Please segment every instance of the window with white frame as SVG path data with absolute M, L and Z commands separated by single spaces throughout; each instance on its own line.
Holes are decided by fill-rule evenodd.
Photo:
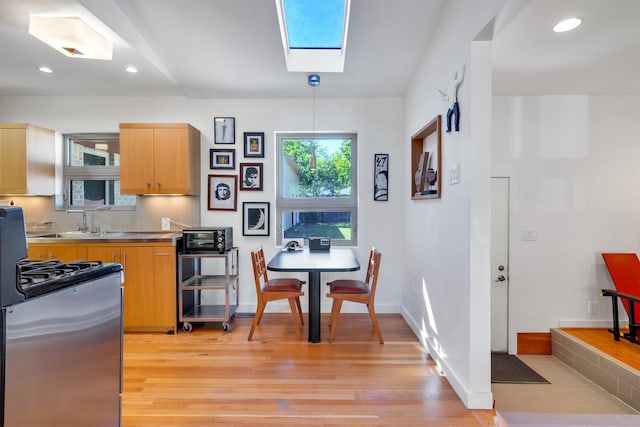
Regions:
M 328 133 L 324 134 L 296 133 L 276 133 L 277 149 L 276 164 L 277 174 L 276 209 L 276 244 L 281 245 L 283 241 L 296 238 L 323 237 L 330 237 L 332 245 L 353 246 L 357 245 L 357 139 L 354 133 Z
M 63 168 L 64 182 L 64 199 L 63 208 L 77 208 L 105 206 L 114 207 L 121 206 L 130 208 L 136 204 L 136 195 L 120 195 L 120 172 L 119 133 L 105 133 L 103 134 L 64 134 L 64 164 Z

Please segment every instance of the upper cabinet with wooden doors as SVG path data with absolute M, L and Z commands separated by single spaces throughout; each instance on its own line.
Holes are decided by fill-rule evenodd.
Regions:
M 0 124 L 0 194 L 54 195 L 55 191 L 55 131 L 28 124 Z
M 162 124 L 120 123 L 120 181 L 122 194 L 169 194 L 200 195 L 200 131 L 189 124 Z

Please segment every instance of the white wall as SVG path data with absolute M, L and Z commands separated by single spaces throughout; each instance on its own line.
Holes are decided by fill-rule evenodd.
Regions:
M 312 131 L 312 107 L 311 93 L 308 99 L 251 99 L 195 100 L 183 98 L 57 97 L 0 97 L 0 122 L 27 122 L 53 129 L 60 133 L 83 132 L 117 132 L 119 122 L 189 122 L 201 131 L 201 162 L 202 188 L 200 204 L 200 219 L 203 226 L 230 225 L 234 227 L 234 242 L 240 249 L 241 280 L 240 311 L 255 311 L 255 293 L 250 266 L 249 250 L 263 244 L 267 257 L 275 254 L 274 238 L 275 151 L 273 134 L 277 131 Z M 399 278 L 403 273 L 403 236 L 397 232 L 402 217 L 404 190 L 403 180 L 405 144 L 403 129 L 403 107 L 401 98 L 325 99 L 316 97 L 315 131 L 353 131 L 358 133 L 359 243 L 356 252 L 362 264 L 366 263 L 370 246 L 377 245 L 383 255 L 376 306 L 378 312 L 399 312 L 401 299 Z M 236 163 L 243 161 L 242 133 L 246 131 L 265 131 L 264 192 L 238 192 L 238 212 L 207 211 L 207 174 L 224 172 L 209 170 L 209 149 L 214 147 L 213 116 L 230 116 L 236 118 Z M 242 201 L 266 201 L 272 203 L 271 233 L 269 237 L 242 237 Z M 179 214 L 183 208 L 174 208 L 179 199 L 169 198 L 144 198 L 145 213 L 128 217 L 142 223 L 130 229 L 158 229 L 160 223 L 156 220 L 168 209 Z M 374 153 L 390 153 L 389 192 L 389 202 L 373 202 L 373 170 Z M 366 312 L 362 305 L 345 305 L 344 310 Z M 270 310 L 289 310 L 287 302 L 280 306 L 270 305 Z M 330 301 L 323 296 L 323 311 L 329 312 Z M 364 276 L 364 271 L 343 274 L 358 277 Z M 323 274 L 323 281 L 331 279 L 333 274 Z
M 505 1 L 500 0 L 477 2 L 466 0 L 454 0 L 446 3 L 433 41 L 429 46 L 407 92 L 405 99 L 405 141 L 437 114 L 446 115 L 447 107 L 436 90 L 445 88 L 460 65 L 466 65 L 465 76 L 458 92 L 461 115 L 460 133 L 443 134 L 442 173 L 443 184 L 441 200 L 410 201 L 410 170 L 405 171 L 404 208 L 405 240 L 407 244 L 407 264 L 403 294 L 403 313 L 414 330 L 429 350 L 466 406 L 472 408 L 491 408 L 493 402 L 490 386 L 490 288 L 488 271 L 490 190 L 489 186 L 490 164 L 490 45 L 482 44 L 472 48 L 472 41 L 491 20 Z M 449 185 L 449 169 L 456 164 L 460 166 L 460 185 Z M 405 147 L 405 157 L 410 158 L 409 143 Z
M 601 257 L 601 252 L 637 252 L 640 245 L 640 202 L 638 196 L 640 145 L 640 95 L 574 95 L 557 96 L 494 97 L 494 142 L 492 150 L 492 174 L 511 177 L 510 212 L 510 310 L 512 314 L 511 339 L 519 332 L 546 332 L 551 328 L 561 326 L 611 327 L 611 299 L 598 296 L 601 289 L 613 287 Z M 526 231 L 536 232 L 537 241 L 521 241 L 521 234 Z M 595 301 L 597 313 L 587 314 L 587 301 Z

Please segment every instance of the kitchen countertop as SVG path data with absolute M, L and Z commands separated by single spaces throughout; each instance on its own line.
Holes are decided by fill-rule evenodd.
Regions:
M 124 243 L 155 242 L 162 242 L 171 241 L 175 247 L 178 238 L 182 237 L 182 232 L 168 232 L 164 231 L 156 232 L 137 232 L 133 231 L 117 232 L 91 233 L 74 232 L 67 232 L 28 234 L 27 238 L 28 243 Z

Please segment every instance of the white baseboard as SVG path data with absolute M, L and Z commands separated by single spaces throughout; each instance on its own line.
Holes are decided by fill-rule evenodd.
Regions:
M 493 409 L 493 396 L 491 392 L 477 392 L 469 391 L 456 376 L 443 359 L 441 359 L 435 350 L 422 334 L 418 325 L 408 312 L 402 308 L 401 314 L 421 343 L 427 350 L 432 359 L 435 361 L 440 370 L 463 403 L 467 409 Z

